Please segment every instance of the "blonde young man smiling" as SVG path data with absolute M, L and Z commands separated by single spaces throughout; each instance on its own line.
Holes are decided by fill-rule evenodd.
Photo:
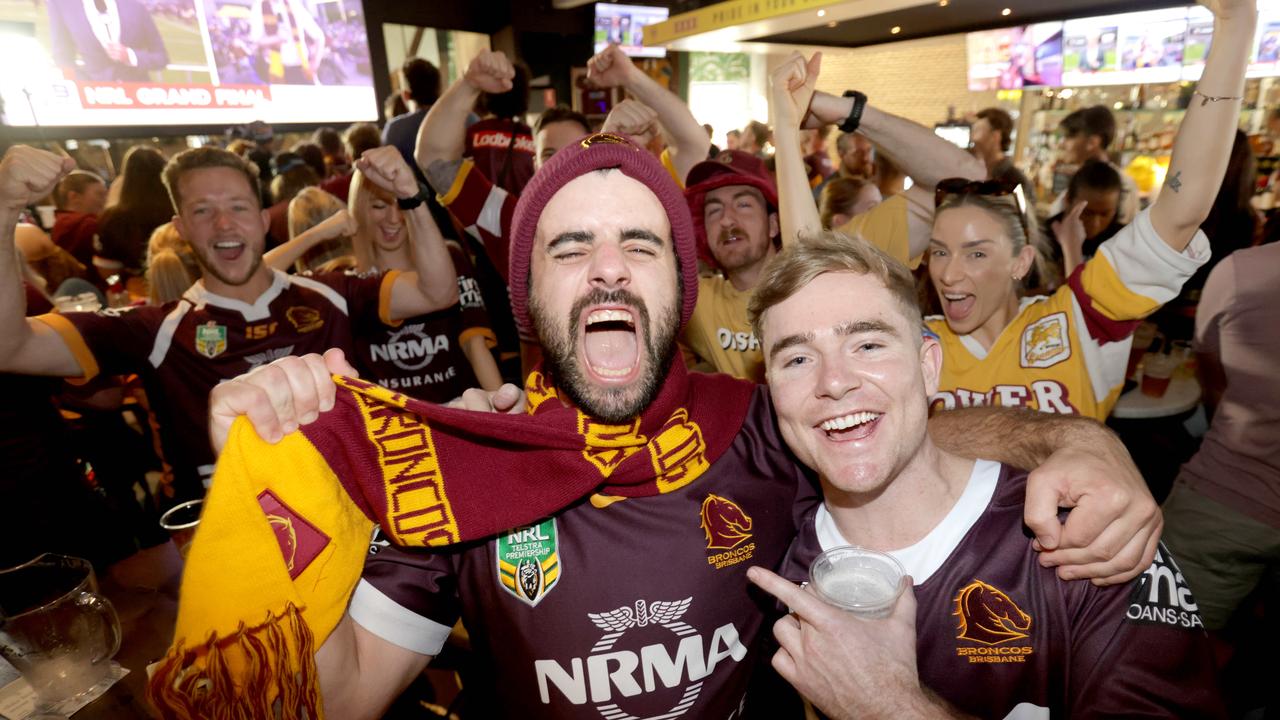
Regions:
M 784 251 L 770 267 L 751 303 L 751 315 L 766 354 L 768 385 L 783 438 L 801 462 L 818 473 L 825 501 L 805 515 L 781 572 L 795 580 L 806 579 L 809 565 L 821 551 L 850 544 L 890 553 L 904 565 L 912 583 L 888 620 L 865 621 L 827 605 L 760 567 L 748 576 L 795 611 L 774 626 L 781 649 L 772 661 L 779 673 L 833 718 L 946 716 L 949 704 L 978 717 L 1031 717 L 1080 715 L 1197 717 L 1222 715 L 1208 639 L 1187 586 L 1171 556 L 1162 549 L 1151 568 L 1130 584 L 1101 588 L 1085 583 L 1064 583 L 1038 563 L 1020 517 L 1027 473 L 1000 463 L 961 457 L 935 446 L 927 433 L 928 399 L 938 386 L 943 354 L 935 338 L 925 336 L 909 271 L 866 243 L 832 233 Z

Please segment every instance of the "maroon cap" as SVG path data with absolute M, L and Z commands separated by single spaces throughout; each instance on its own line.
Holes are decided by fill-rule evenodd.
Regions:
M 703 218 L 706 192 L 722 187 L 736 185 L 746 185 L 756 188 L 762 193 L 770 211 L 776 211 L 778 206 L 777 192 L 773 177 L 763 160 L 750 153 L 738 150 L 724 150 L 713 159 L 701 162 L 694 166 L 687 175 L 685 195 L 694 222 L 698 253 L 706 263 L 718 266 L 710 251 Z
M 672 240 L 683 282 L 681 327 L 691 318 L 697 297 L 697 251 L 694 229 L 688 206 L 669 172 L 653 155 L 620 136 L 608 133 L 596 133 L 561 149 L 536 172 L 521 194 L 513 213 L 509 267 L 509 293 L 513 314 L 523 338 L 537 338 L 528 310 L 529 276 L 535 231 L 540 215 L 555 194 L 570 181 L 595 170 L 612 168 L 645 185 L 659 200 L 665 209 L 671 226 Z

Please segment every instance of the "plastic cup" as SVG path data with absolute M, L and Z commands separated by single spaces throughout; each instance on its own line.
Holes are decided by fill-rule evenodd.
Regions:
M 1125 377 L 1129 378 L 1134 376 L 1139 362 L 1153 342 L 1157 333 L 1157 326 L 1149 322 L 1142 322 L 1134 331 L 1132 340 L 1131 349 L 1126 371 Z
M 1178 359 L 1166 354 L 1147 354 L 1143 362 L 1143 373 L 1141 383 L 1141 392 L 1145 395 L 1157 398 L 1164 396 L 1171 381 L 1174 370 L 1178 367 L 1179 363 Z
M 193 537 L 199 523 L 203 502 L 202 498 L 181 503 L 171 508 L 162 515 L 160 522 L 162 528 L 170 533 L 171 539 L 177 547 L 180 556 L 185 560 Z
M 854 546 L 842 546 L 825 551 L 814 560 L 810 567 L 810 580 L 819 596 L 831 604 L 868 619 L 888 617 L 902 591 L 902 580 L 906 572 L 898 561 L 886 554 Z

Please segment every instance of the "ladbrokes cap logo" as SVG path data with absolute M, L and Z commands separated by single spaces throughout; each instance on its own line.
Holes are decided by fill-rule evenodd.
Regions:
M 717 550 L 726 551 L 711 555 L 707 562 L 718 569 L 745 561 L 754 554 L 755 543 L 743 544 L 751 538 L 752 520 L 734 501 L 710 493 L 701 505 L 701 527 L 706 535 L 708 550 Z
M 1032 626 L 1032 617 L 1026 613 L 1004 592 L 989 584 L 976 579 L 959 590 L 955 599 L 955 615 L 959 619 L 957 639 L 969 641 L 988 647 L 957 647 L 957 656 L 967 656 L 970 662 L 1025 662 L 1025 656 L 1032 654 L 1033 650 L 1031 646 L 1013 646 L 1009 644 L 1027 637 Z

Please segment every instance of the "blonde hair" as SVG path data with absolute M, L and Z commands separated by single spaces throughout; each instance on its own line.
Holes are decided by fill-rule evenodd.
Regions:
M 763 278 L 748 301 L 748 317 L 757 338 L 762 338 L 763 315 L 771 308 L 787 300 L 820 275 L 845 272 L 876 277 L 894 297 L 912 328 L 923 328 L 922 314 L 917 303 L 914 279 L 907 268 L 875 246 L 859 237 L 851 238 L 841 233 L 829 230 L 809 235 L 804 235 L 777 255 L 766 267 Z
M 169 222 L 157 227 L 152 233 L 148 243 L 145 275 L 148 288 L 149 304 L 161 305 L 178 300 L 203 273 L 188 243 L 180 235 L 173 223 Z
M 287 215 L 289 235 L 291 239 L 322 222 L 344 208 L 343 201 L 318 187 L 313 186 L 304 188 L 289 202 Z M 352 254 L 351 238 L 338 238 L 323 242 L 313 247 L 295 262 L 295 267 L 298 271 L 317 270 L 333 261 Z
M 377 260 L 377 248 L 370 236 L 372 232 L 368 222 L 366 206 L 376 194 L 381 193 L 389 195 L 368 180 L 360 170 L 356 168 L 353 172 L 348 197 L 348 210 L 355 223 L 357 229 L 352 241 L 352 247 L 358 266 L 362 269 L 378 266 L 381 271 L 392 268 L 381 267 Z M 409 226 L 406 222 L 405 229 L 409 243 L 414 240 Z M 395 199 L 391 198 L 388 202 L 395 206 Z

